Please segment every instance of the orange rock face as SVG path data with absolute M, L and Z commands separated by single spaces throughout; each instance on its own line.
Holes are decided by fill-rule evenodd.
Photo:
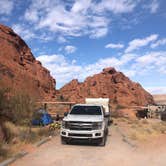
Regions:
M 69 101 L 79 102 L 81 103 L 85 101 L 85 98 L 91 97 L 92 98 L 100 98 L 98 97 L 106 98 L 110 98 L 110 104 L 113 106 L 118 106 L 116 105 L 123 106 L 141 106 L 149 104 L 154 102 L 153 98 L 148 92 L 144 90 L 140 84 L 133 82 L 121 72 L 117 72 L 115 69 L 110 67 L 110 68 L 103 69 L 103 71 L 102 72 L 91 77 L 86 78 L 86 79 L 83 83 L 79 83 L 76 79 L 67 84 L 63 87 L 61 88 L 59 92 L 63 98 Z
M 0 125 L 0 141 L 2 142 L 4 138 L 4 134 L 1 124 Z
M 27 45 L 17 34 L 13 32 L 13 30 L 5 26 L 1 25 L 0 26 L 0 82 L 3 82 L 3 86 L 5 86 L 9 87 L 14 90 L 26 91 L 28 93 L 38 98 L 38 99 L 47 98 L 54 98 L 55 94 L 55 80 L 51 77 L 50 73 L 46 68 L 42 67 L 41 63 L 35 59 L 35 58 L 31 52 L 30 48 Z

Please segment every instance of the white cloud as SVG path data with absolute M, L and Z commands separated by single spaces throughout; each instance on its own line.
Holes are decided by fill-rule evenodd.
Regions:
M 22 25 L 18 24 L 14 24 L 12 27 L 13 30 L 25 40 L 32 39 L 30 38 L 35 38 L 36 36 L 31 30 L 26 28 Z
M 127 13 L 133 11 L 133 10 L 137 3 L 137 1 L 133 2 L 135 1 L 129 0 L 117 0 L 119 1 L 115 0 L 102 0 L 101 2 L 95 5 L 94 6 L 94 7 L 97 12 L 101 12 L 110 11 L 116 14 L 119 13 Z
M 37 57 L 37 59 L 41 61 L 44 66 L 50 70 L 54 78 L 56 78 L 58 88 L 75 78 L 79 79 L 79 81 L 83 81 L 86 77 L 91 76 L 98 73 L 102 71 L 103 68 L 110 67 L 110 66 L 114 67 L 118 70 L 124 72 L 127 76 L 132 77 L 144 74 L 148 74 L 154 72 L 154 71 L 159 73 L 166 74 L 166 52 L 162 51 L 158 52 L 150 52 L 143 55 L 131 54 L 124 54 L 118 58 L 115 56 L 111 56 L 107 58 L 102 58 L 93 63 L 84 65 L 83 64 L 79 65 L 77 63 L 75 59 L 71 60 L 68 60 L 66 56 L 60 55 L 42 55 Z
M 157 12 L 160 6 L 159 0 L 152 0 L 149 2 L 146 3 L 148 4 L 143 5 L 143 8 L 148 10 L 151 14 L 153 14 Z
M 32 21 L 33 22 L 37 22 L 39 18 L 38 15 L 38 14 L 36 10 L 28 10 L 25 12 L 25 16 L 24 16 L 26 20 Z
M 4 14 L 8 15 L 12 12 L 14 5 L 13 1 L 11 0 L 0 0 L 0 14 Z
M 103 28 L 99 28 L 98 30 L 98 28 L 91 31 L 90 38 L 99 38 L 104 36 L 108 33 L 108 29 L 105 27 Z
M 155 87 L 145 87 L 146 90 L 152 94 L 166 94 L 166 86 L 155 86 L 157 87 L 153 86 Z
M 55 9 L 49 12 L 44 19 L 39 22 L 39 28 L 42 28 L 47 27 L 52 31 L 61 33 L 62 35 L 71 36 L 78 37 L 76 36 L 88 35 L 98 37 L 98 38 L 103 36 L 106 35 L 107 31 L 107 27 L 109 22 L 108 19 L 102 17 L 90 15 L 85 15 L 81 13 L 79 13 L 75 14 L 74 12 L 70 12 L 65 10 L 64 7 L 60 6 Z
M 54 37 L 47 33 L 43 32 L 42 34 L 38 35 L 32 30 L 34 29 L 28 28 L 26 25 L 22 24 L 24 25 L 20 24 L 14 24 L 13 23 L 12 28 L 19 36 L 25 40 L 38 39 L 43 42 L 45 42 L 50 41 L 54 39 Z
M 86 77 L 91 76 L 102 71 L 103 68 L 113 66 L 111 67 L 115 67 L 117 69 L 123 69 L 123 66 L 130 62 L 131 60 L 135 58 L 136 55 L 132 54 L 126 54 L 119 58 L 119 59 L 115 57 L 103 58 L 100 59 L 96 62 L 91 64 L 85 65 L 77 65 L 76 60 L 73 60 L 69 61 L 66 57 L 62 55 L 58 55 L 54 54 L 55 55 L 42 55 L 37 57 L 37 59 L 41 61 L 43 65 L 51 71 L 51 73 L 56 80 L 57 82 L 58 88 L 71 80 L 75 78 L 80 79 L 78 80 L 83 81 Z M 131 71 L 125 70 L 124 72 L 128 74 L 128 76 L 130 75 Z
M 75 52 L 77 49 L 76 47 L 71 45 L 68 45 L 64 47 L 64 49 L 67 54 L 71 54 Z
M 35 29 L 45 29 L 66 38 L 66 36 L 70 36 L 75 37 L 88 35 L 91 38 L 99 38 L 107 35 L 111 21 L 111 17 L 108 17 L 108 12 L 111 13 L 116 14 L 132 12 L 137 3 L 130 0 L 103 0 L 99 1 L 87 0 L 76 0 L 68 2 L 69 1 L 36 0 L 32 0 L 30 5 L 26 11 L 24 15 L 25 20 L 29 21 L 31 23 L 35 23 Z
M 118 44 L 110 43 L 106 45 L 105 44 L 105 48 L 111 48 L 120 49 L 124 47 L 124 45 L 119 43 Z
M 29 21 L 37 23 L 36 24 L 36 29 L 41 29 L 46 28 L 50 31 L 54 32 L 55 33 L 60 33 L 61 36 L 72 36 L 76 37 L 78 36 L 87 35 L 95 37 L 95 38 L 104 36 L 107 32 L 107 27 L 109 23 L 109 21 L 106 17 L 100 16 L 92 12 L 91 6 L 92 4 L 91 0 L 83 0 L 75 1 L 74 3 L 70 3 L 70 7 L 69 9 L 69 4 L 67 2 L 55 1 L 45 0 L 47 1 L 39 0 L 33 0 L 32 3 L 29 8 L 26 12 L 24 18 Z
M 57 42 L 60 43 L 64 43 L 68 42 L 67 39 L 62 36 L 60 36 L 57 38 Z
M 74 63 L 69 61 L 62 55 L 58 55 L 54 54 L 55 55 L 41 55 L 36 58 L 40 61 L 41 61 L 44 66 L 49 69 L 53 77 L 56 78 L 57 84 L 58 82 L 58 87 L 62 86 L 63 85 L 69 81 L 74 78 L 79 78 L 79 74 L 82 69 L 82 67 L 75 64 L 75 61 Z
M 157 0 L 153 0 L 151 4 L 150 3 L 149 7 L 151 13 L 156 13 L 159 7 L 159 2 Z
M 157 41 L 156 42 L 151 44 L 151 48 L 155 48 L 162 45 L 166 45 L 166 38 L 162 39 L 161 39 Z
M 164 51 L 161 51 L 157 52 L 149 52 L 142 56 L 139 56 L 136 60 L 136 62 L 138 62 L 144 65 L 148 65 L 147 64 L 149 65 L 153 63 L 154 64 L 162 64 L 162 63 L 166 64 L 166 52 Z
M 91 1 L 93 0 L 79 0 L 75 1 L 75 2 L 72 7 L 71 11 L 75 13 L 83 12 L 86 13 L 88 9 L 91 5 Z
M 145 46 L 154 41 L 158 38 L 158 35 L 157 34 L 153 34 L 145 38 L 141 39 L 135 39 L 129 42 L 129 46 L 127 47 L 125 51 L 126 53 L 131 52 L 141 47 Z
M 156 71 L 163 74 L 166 74 L 166 52 L 164 51 L 158 51 L 154 52 L 149 52 L 144 55 L 140 56 L 135 59 L 135 63 L 133 65 L 135 70 L 137 70 L 139 74 L 139 71 L 141 71 L 141 73 L 146 73 L 151 72 L 152 74 L 152 71 Z

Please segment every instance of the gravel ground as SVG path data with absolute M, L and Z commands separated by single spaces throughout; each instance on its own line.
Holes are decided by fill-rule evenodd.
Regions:
M 117 126 L 111 126 L 109 130 L 109 134 L 107 138 L 107 142 L 105 147 L 95 146 L 89 144 L 81 143 L 66 145 L 62 145 L 60 142 L 60 137 L 58 136 L 52 138 L 52 140 L 43 145 L 28 155 L 12 164 L 11 166 L 67 166 L 65 165 L 74 166 L 111 166 L 109 165 L 126 166 L 165 166 L 166 164 L 166 146 L 161 146 L 161 148 L 157 147 L 152 149 L 143 149 L 146 147 L 134 147 L 129 144 L 125 141 L 124 141 L 123 137 L 117 128 Z

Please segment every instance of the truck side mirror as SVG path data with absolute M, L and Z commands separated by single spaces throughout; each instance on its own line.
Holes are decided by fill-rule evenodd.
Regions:
M 64 117 L 68 115 L 68 112 L 65 112 L 64 115 Z
M 105 112 L 104 118 L 105 117 L 110 117 L 110 112 Z

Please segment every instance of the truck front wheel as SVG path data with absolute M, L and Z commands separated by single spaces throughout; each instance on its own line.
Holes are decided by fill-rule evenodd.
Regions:
M 101 146 L 105 146 L 106 140 L 106 136 L 104 134 L 103 138 L 101 138 L 99 145 Z
M 61 136 L 61 144 L 63 144 L 64 145 L 68 143 L 68 142 L 67 138 Z

